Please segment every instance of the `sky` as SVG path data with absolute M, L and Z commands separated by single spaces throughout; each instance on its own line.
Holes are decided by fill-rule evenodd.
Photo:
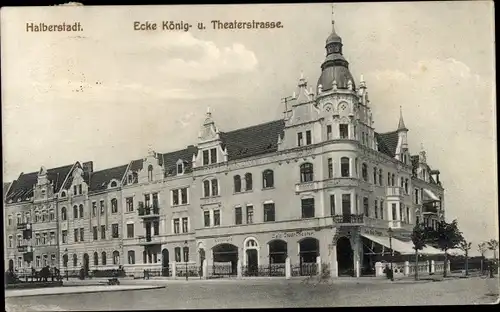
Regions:
M 150 146 L 158 152 L 168 152 L 196 143 L 198 132 L 208 106 L 219 130 L 226 131 L 281 118 L 283 109 L 281 99 L 296 90 L 301 73 L 315 89 L 325 55 L 325 41 L 331 30 L 331 4 L 180 6 L 2 8 L 1 34 L 2 46 L 2 109 L 4 181 L 12 181 L 22 172 L 37 171 L 42 165 L 49 168 L 92 159 L 95 170 L 126 164 L 131 160 L 145 157 Z M 480 241 L 498 237 L 494 39 L 493 1 L 447 2 L 339 3 L 334 6 L 335 29 L 344 42 L 344 53 L 356 82 L 362 74 L 368 88 L 376 131 L 383 132 L 396 130 L 401 105 L 407 128 L 410 152 L 416 155 L 423 144 L 430 166 L 441 171 L 441 180 L 446 190 L 445 202 L 448 221 L 456 218 L 463 233 L 473 244 L 473 252 Z M 281 21 L 283 28 L 259 30 L 213 30 L 211 20 L 232 21 Z M 64 23 L 81 22 L 83 32 L 38 33 L 26 32 L 26 22 Z M 193 24 L 191 31 L 133 31 L 135 21 L 145 22 L 182 21 Z M 197 30 L 197 22 L 205 23 L 206 30 Z

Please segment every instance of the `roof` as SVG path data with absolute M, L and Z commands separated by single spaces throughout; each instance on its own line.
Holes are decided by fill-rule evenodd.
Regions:
M 11 187 L 8 193 L 6 198 L 6 202 L 12 201 L 12 202 L 25 201 L 30 200 L 33 196 L 33 188 L 35 184 L 36 186 L 38 175 L 38 171 L 25 174 L 21 173 L 18 179 L 13 182 Z M 53 183 L 54 192 L 58 192 L 60 189 L 66 177 L 69 173 L 74 164 L 64 166 L 50 169 L 47 170 L 47 177 L 49 181 Z
M 4 182 L 3 185 L 3 198 L 5 198 L 5 197 L 10 185 L 11 185 L 12 182 Z
M 396 153 L 397 146 L 399 138 L 398 133 L 397 131 L 391 131 L 393 132 L 381 133 L 375 133 L 375 135 L 378 145 L 379 151 L 391 157 L 395 157 Z
M 188 173 L 192 171 L 192 158 L 193 154 L 197 153 L 197 149 L 195 146 L 191 145 L 184 149 L 167 153 L 161 155 L 161 159 L 163 167 L 165 170 L 165 176 L 176 174 L 176 167 L 178 159 L 184 161 L 184 173 Z
M 282 136 L 285 125 L 284 120 L 277 120 L 257 125 L 228 132 L 221 132 L 220 135 L 221 139 L 227 150 L 229 161 L 265 154 L 269 153 L 276 152 L 278 148 L 278 136 Z
M 93 172 L 90 175 L 90 184 L 89 191 L 92 192 L 103 190 L 107 188 L 109 183 L 114 179 L 121 181 L 128 167 L 128 164 L 123 165 L 111 168 Z

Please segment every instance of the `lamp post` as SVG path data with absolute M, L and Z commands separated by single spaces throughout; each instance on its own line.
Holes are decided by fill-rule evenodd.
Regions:
M 187 255 L 186 253 L 188 244 L 187 240 L 185 240 L 184 245 L 185 245 L 184 252 L 185 267 L 186 281 L 188 280 L 188 268 Z
M 390 263 L 390 267 L 391 273 L 390 272 L 391 280 L 392 281 L 394 281 L 393 261 L 393 256 L 392 241 L 393 231 L 391 227 L 388 230 L 389 239 L 389 243 L 391 251 Z

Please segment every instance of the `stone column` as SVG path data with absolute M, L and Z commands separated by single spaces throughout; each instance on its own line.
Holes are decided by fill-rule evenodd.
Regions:
M 237 278 L 240 279 L 242 278 L 242 266 L 241 261 L 239 258 L 237 261 Z
M 291 262 L 289 257 L 287 257 L 285 263 L 285 277 L 286 279 L 290 279 L 291 277 Z
M 331 246 L 329 264 L 330 262 L 330 276 L 333 278 L 337 278 L 338 276 L 338 270 L 337 253 L 336 244 L 332 244 Z
M 177 263 L 175 262 L 173 262 L 172 265 L 172 276 L 175 280 L 176 278 L 177 273 L 176 271 L 176 267 Z
M 319 256 L 316 257 L 317 269 L 317 275 L 321 275 L 322 273 L 322 268 L 321 257 Z
M 431 274 L 435 273 L 435 262 L 436 261 L 432 260 L 430 262 L 430 272 Z
M 428 260 L 426 260 L 426 266 L 427 270 L 426 268 L 427 273 L 431 273 L 430 270 L 430 261 Z
M 208 277 L 208 266 L 207 261 L 208 260 L 204 259 L 202 264 L 203 278 L 203 279 L 207 279 Z
M 404 276 L 409 276 L 409 261 L 405 261 L 404 264 Z

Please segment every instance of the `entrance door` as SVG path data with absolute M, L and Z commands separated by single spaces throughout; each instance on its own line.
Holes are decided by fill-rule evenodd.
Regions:
M 338 272 L 339 276 L 354 276 L 353 253 L 352 248 L 349 239 L 350 238 L 342 237 L 338 239 L 336 246 L 337 252 Z
M 9 271 L 13 271 L 14 269 L 14 262 L 11 258 L 9 261 Z
M 249 275 L 254 276 L 258 275 L 258 254 L 256 249 L 248 249 L 246 252 L 247 262 L 247 266 Z
M 166 248 L 162 250 L 162 276 L 169 276 L 170 272 L 169 271 L 169 255 L 168 248 L 167 250 Z
M 86 253 L 85 253 L 83 258 L 84 264 L 83 262 L 84 268 L 84 270 L 85 276 L 89 276 L 89 255 Z

